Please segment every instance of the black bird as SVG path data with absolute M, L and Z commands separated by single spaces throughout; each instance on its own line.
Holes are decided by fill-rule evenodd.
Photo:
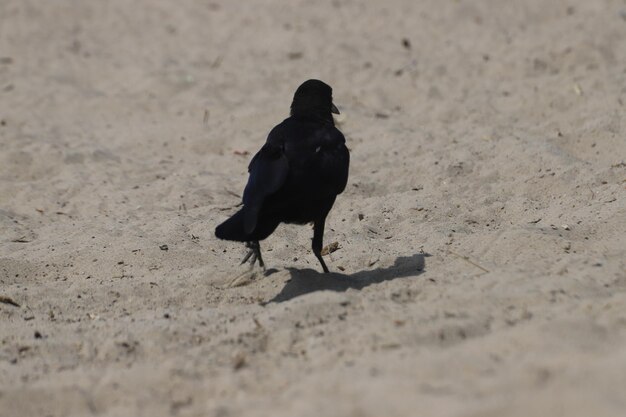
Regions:
M 334 125 L 332 113 L 340 114 L 332 100 L 332 88 L 320 80 L 308 80 L 298 87 L 292 100 L 290 116 L 271 130 L 265 144 L 252 159 L 248 167 L 249 177 L 243 195 L 243 207 L 231 217 L 216 228 L 215 233 L 219 239 L 245 242 L 250 250 L 243 260 L 242 264 L 252 257 L 251 268 L 258 260 L 260 266 L 264 268 L 259 242 L 271 235 L 280 223 L 306 224 L 313 222 L 312 250 L 325 272 L 329 272 L 321 254 L 325 220 L 335 201 L 337 195 L 344 191 L 347 183 L 349 167 L 349 155 L 344 136 Z

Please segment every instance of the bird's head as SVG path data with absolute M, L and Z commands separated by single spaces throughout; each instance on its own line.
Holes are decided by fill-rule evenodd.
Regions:
M 297 88 L 291 106 L 291 116 L 321 118 L 332 121 L 332 113 L 339 114 L 339 111 L 332 101 L 332 88 L 325 83 L 319 80 L 312 79 L 306 81 Z

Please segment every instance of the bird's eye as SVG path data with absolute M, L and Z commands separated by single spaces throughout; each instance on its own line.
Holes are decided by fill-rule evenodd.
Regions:
M 321 146 L 318 146 L 315 150 L 316 153 L 320 151 L 321 150 Z

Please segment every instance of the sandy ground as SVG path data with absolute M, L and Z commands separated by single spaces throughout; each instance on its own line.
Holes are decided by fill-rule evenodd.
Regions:
M 623 0 L 521 1 L 275 1 L 69 1 L 2 0 L 0 6 L 0 294 L 21 306 L 0 303 L 0 416 L 8 416 L 544 416 L 623 416 L 626 411 L 626 4 Z M 286 117 L 294 88 L 310 77 L 332 84 L 352 158 L 350 182 L 331 212 L 324 243 L 339 242 L 340 249 L 326 257 L 333 274 L 323 275 L 310 249 L 310 227 L 284 226 L 261 245 L 271 274 L 244 287 L 228 288 L 224 285 L 241 272 L 242 245 L 216 240 L 213 227 L 233 212 L 245 183 L 247 163 L 274 125 Z

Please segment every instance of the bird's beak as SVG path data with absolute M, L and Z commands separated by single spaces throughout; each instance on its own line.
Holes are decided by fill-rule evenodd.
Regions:
M 332 113 L 336 114 L 340 114 L 339 110 L 338 109 L 335 104 L 332 104 L 331 111 Z

